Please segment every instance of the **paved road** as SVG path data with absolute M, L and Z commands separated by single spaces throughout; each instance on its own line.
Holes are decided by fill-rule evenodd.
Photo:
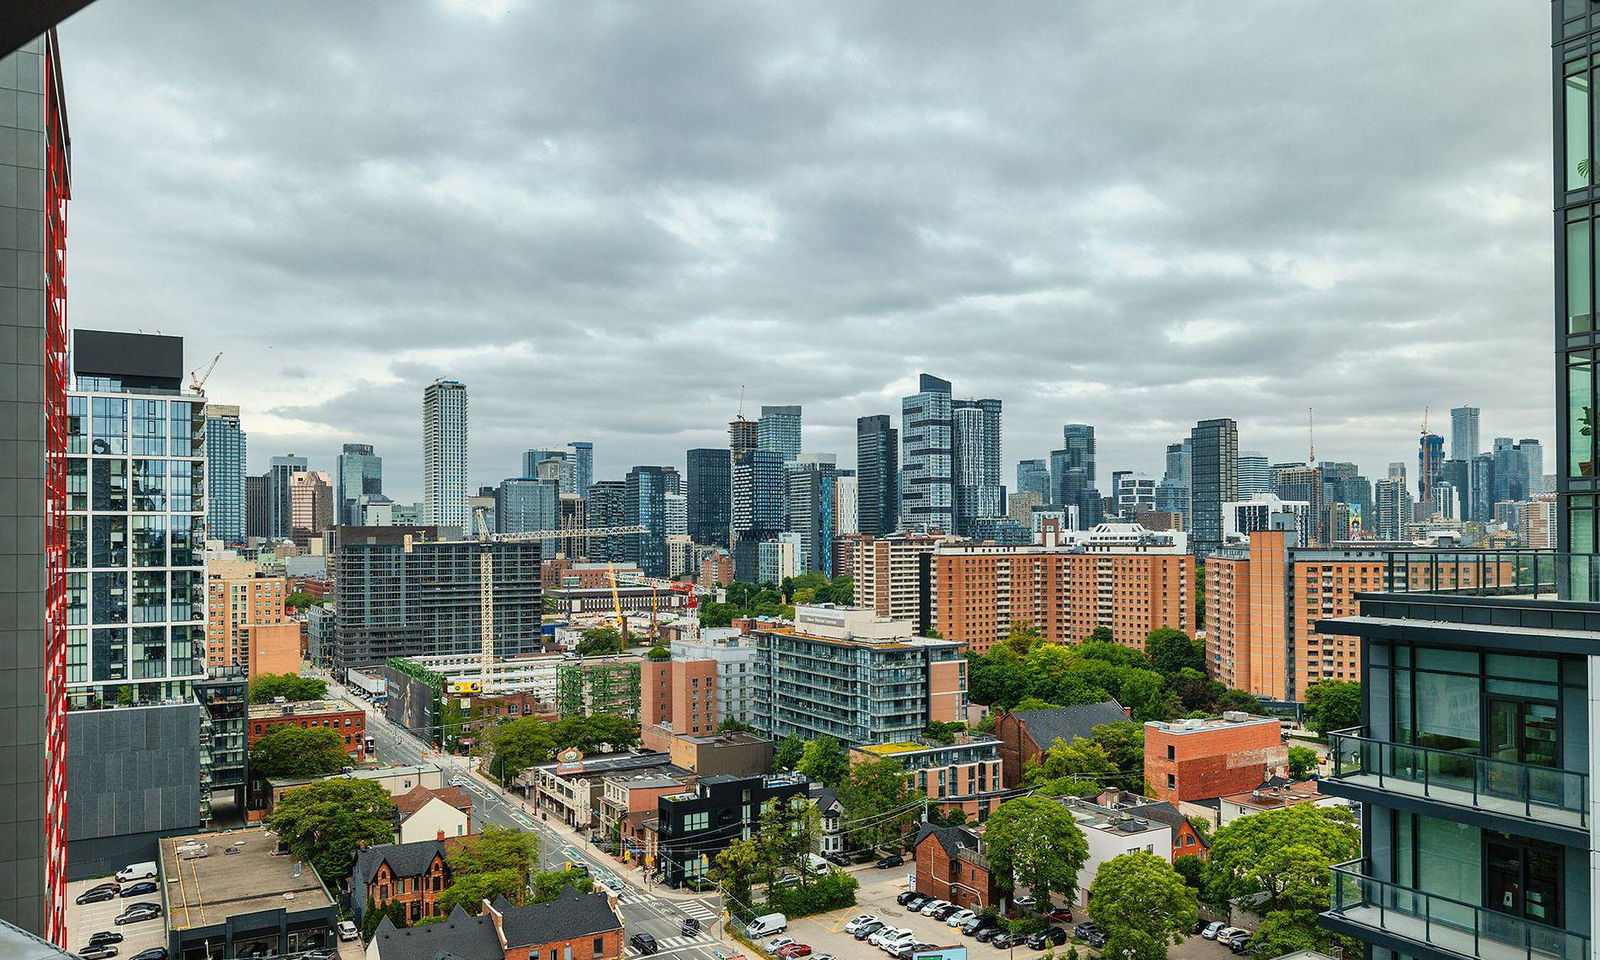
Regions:
M 362 706 L 367 714 L 367 734 L 374 739 L 378 760 L 402 764 L 434 763 L 444 769 L 446 778 L 464 776 L 474 801 L 473 818 L 475 823 L 508 827 L 534 833 L 540 838 L 540 861 L 547 868 L 559 868 L 576 854 L 596 877 L 618 876 L 615 861 L 602 853 L 580 848 L 523 810 L 518 800 L 478 777 L 465 758 L 433 754 L 425 743 L 389 722 L 373 705 L 329 679 L 330 691 Z M 628 934 L 648 932 L 659 942 L 658 956 L 682 960 L 716 960 L 710 949 L 719 943 L 721 908 L 716 898 L 690 899 L 661 897 L 634 885 L 632 876 L 623 876 L 619 905 Z M 686 917 L 699 920 L 702 932 L 693 938 L 681 936 L 681 923 Z M 720 945 L 724 956 L 742 950 L 731 941 Z M 631 946 L 625 952 L 630 959 L 639 955 Z

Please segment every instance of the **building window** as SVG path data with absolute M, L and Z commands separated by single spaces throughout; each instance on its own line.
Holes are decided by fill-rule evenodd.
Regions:
M 1167 787 L 1170 789 L 1176 789 L 1176 778 L 1175 774 L 1169 774 L 1167 776 Z
M 1169 744 L 1167 747 L 1167 760 L 1175 760 L 1175 745 Z
M 600 957 L 604 955 L 604 937 L 597 937 L 593 939 L 593 956 Z
M 1590 146 L 1591 120 L 1591 83 L 1587 60 L 1576 60 L 1565 64 L 1564 101 L 1564 150 L 1565 190 L 1585 189 L 1593 180 L 1593 173 Z

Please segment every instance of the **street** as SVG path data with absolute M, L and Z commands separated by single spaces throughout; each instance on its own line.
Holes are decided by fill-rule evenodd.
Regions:
M 624 887 L 617 900 L 628 936 L 639 932 L 650 933 L 660 946 L 656 956 L 701 960 L 719 960 L 742 949 L 731 940 L 720 949 L 721 958 L 711 953 L 721 929 L 721 907 L 715 895 L 694 896 L 676 893 L 659 893 L 638 887 L 632 874 L 606 854 L 584 848 L 576 838 L 562 835 L 524 808 L 520 799 L 479 778 L 467 758 L 437 754 L 421 740 L 389 722 L 373 704 L 327 677 L 330 693 L 360 705 L 367 715 L 367 735 L 373 737 L 377 758 L 384 762 L 408 765 L 432 763 L 443 769 L 445 778 L 462 777 L 473 800 L 473 822 L 480 827 L 487 824 L 531 832 L 540 838 L 540 865 L 546 869 L 559 869 L 573 858 L 584 862 L 594 877 L 612 876 L 620 879 Z M 699 921 L 701 932 L 695 937 L 683 937 L 681 927 L 687 917 Z M 640 954 L 630 946 L 625 954 L 632 959 Z

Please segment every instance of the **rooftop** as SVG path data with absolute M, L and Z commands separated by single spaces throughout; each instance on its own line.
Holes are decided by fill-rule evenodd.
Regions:
M 753 734 L 742 732 L 702 734 L 678 734 L 677 738 L 686 742 L 698 745 L 757 745 L 771 743 L 768 739 Z
M 175 929 L 188 929 L 220 923 L 230 916 L 279 908 L 294 913 L 332 907 L 335 903 L 311 866 L 290 855 L 276 855 L 277 840 L 261 828 L 164 838 L 160 842 L 161 875 L 169 881 L 164 885 L 169 925 Z
M 347 700 L 336 698 L 329 698 L 320 700 L 251 704 L 248 713 L 250 719 L 270 719 L 288 716 L 306 716 L 345 712 L 364 712 L 361 707 Z
M 441 774 L 441 770 L 436 764 L 427 763 L 418 765 L 375 766 L 360 767 L 347 774 L 334 774 L 327 777 L 301 778 L 271 778 L 267 781 L 273 787 L 279 789 L 314 783 L 338 777 L 361 780 L 380 780 L 395 777 L 413 776 L 418 778 L 427 774 Z
M 1061 799 L 1062 805 L 1067 808 L 1080 828 L 1096 830 L 1103 833 L 1125 835 L 1134 835 L 1157 831 L 1171 831 L 1167 824 L 1131 812 L 1108 809 L 1078 798 Z
M 981 735 L 958 737 L 954 742 L 946 744 L 927 740 L 919 741 L 903 741 L 881 744 L 857 746 L 851 749 L 880 757 L 893 757 L 918 753 L 936 753 L 941 751 L 1000 744 L 999 738 Z
M 1180 734 L 1213 731 L 1218 729 L 1263 724 L 1280 725 L 1281 721 L 1277 718 L 1252 715 L 1241 711 L 1227 711 L 1219 718 L 1192 718 L 1167 722 L 1163 721 L 1147 721 L 1144 726 L 1173 734 Z
M 1305 802 L 1313 802 L 1328 798 L 1322 794 L 1316 781 L 1292 783 L 1274 777 L 1252 791 L 1224 796 L 1221 800 L 1264 811 L 1287 808 Z

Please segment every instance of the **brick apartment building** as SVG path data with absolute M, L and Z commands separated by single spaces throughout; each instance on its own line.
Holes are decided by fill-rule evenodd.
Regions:
M 1278 719 L 1228 711 L 1219 719 L 1196 719 L 1145 723 L 1145 778 L 1153 798 L 1173 803 L 1214 799 L 1251 790 L 1272 774 L 1286 772 L 1288 751 L 1282 740 L 1282 725 Z
M 697 570 L 696 582 L 702 586 L 711 587 L 718 585 L 729 586 L 735 581 L 734 564 L 733 558 L 727 550 L 720 548 L 702 555 Z
M 1102 524 L 1080 539 L 1057 542 L 1053 530 L 1045 530 L 1045 545 L 1023 547 L 965 543 L 943 544 L 931 556 L 932 625 L 943 638 L 965 643 L 973 652 L 984 653 L 1008 635 L 1014 622 L 1030 624 L 1051 642 L 1066 643 L 1081 640 L 1098 628 L 1109 628 L 1116 642 L 1141 649 L 1149 631 L 1165 627 L 1195 633 L 1194 558 L 1185 552 L 1182 535 L 1158 534 L 1132 524 Z
M 299 625 L 288 616 L 284 602 L 291 591 L 284 577 L 257 575 L 228 577 L 212 576 L 207 579 L 206 661 L 208 668 L 243 667 L 253 676 L 271 672 L 297 672 L 299 668 Z
M 284 726 L 295 726 L 304 729 L 323 728 L 332 730 L 342 738 L 343 747 L 355 763 L 366 760 L 365 741 L 366 712 L 358 706 L 345 700 L 321 700 L 283 703 L 255 704 L 249 707 L 246 734 L 247 748 L 253 748 L 256 742 L 276 728 Z
M 1059 739 L 1069 744 L 1078 738 L 1091 739 L 1094 726 L 1128 720 L 1130 713 L 1115 700 L 1095 704 L 1003 713 L 997 716 L 993 733 L 1000 740 L 999 749 L 1004 784 L 1008 787 L 1018 786 L 1028 765 L 1039 762 L 1042 755 Z
M 920 534 L 898 533 L 881 538 L 859 537 L 847 538 L 850 567 L 834 567 L 849 570 L 854 581 L 854 605 L 872 610 L 879 615 L 917 623 L 919 632 L 926 629 L 930 603 L 924 571 L 927 558 L 944 537 Z
M 607 563 L 589 562 L 576 562 L 562 557 L 542 562 L 540 567 L 541 585 L 544 590 L 559 588 L 607 589 L 611 588 L 613 570 L 618 584 L 637 583 L 645 578 L 644 572 L 636 566 L 620 566 Z
M 983 855 L 979 836 L 971 831 L 956 827 L 943 827 L 923 822 L 913 846 L 915 889 L 918 893 L 949 901 L 964 909 L 980 910 L 998 904 L 1000 895 L 987 860 Z
M 641 698 L 641 728 L 643 745 L 648 749 L 667 751 L 671 735 L 680 733 L 696 735 L 714 733 L 720 722 L 717 691 L 718 665 L 714 660 L 670 661 L 647 661 L 642 665 Z
M 939 801 L 935 809 L 946 814 L 958 809 L 965 813 L 969 822 L 983 823 L 1005 795 L 998 738 L 979 734 L 960 738 L 955 743 L 943 744 L 922 740 L 858 746 L 851 749 L 850 757 L 852 764 L 879 759 L 893 759 L 900 763 L 906 772 L 914 793 Z
M 1273 700 L 1303 701 L 1307 687 L 1322 680 L 1355 681 L 1361 678 L 1359 644 L 1356 638 L 1321 634 L 1315 622 L 1358 615 L 1357 594 L 1385 590 L 1390 555 L 1380 548 L 1298 547 L 1294 517 L 1279 517 L 1279 528 L 1250 533 L 1248 545 L 1228 545 L 1206 562 L 1206 651 L 1213 677 L 1230 687 Z M 1508 562 L 1481 569 L 1475 556 L 1418 550 L 1402 574 L 1410 584 L 1437 580 L 1440 587 L 1475 586 L 1481 573 L 1492 583 L 1496 575 L 1509 583 L 1513 573 Z

